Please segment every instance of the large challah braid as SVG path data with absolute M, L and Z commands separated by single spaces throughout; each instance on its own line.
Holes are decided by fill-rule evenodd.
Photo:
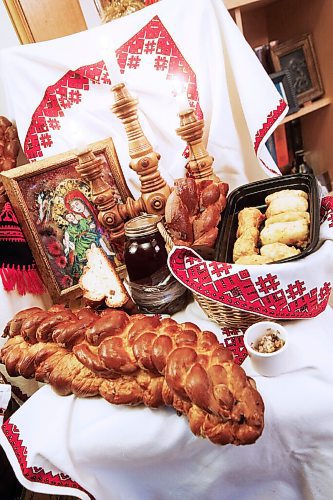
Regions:
M 2 360 L 10 375 L 34 376 L 39 381 L 49 382 L 60 394 L 75 394 L 82 397 L 100 395 L 110 402 L 117 404 L 144 404 L 151 407 L 168 405 L 187 415 L 193 433 L 208 438 L 215 443 L 249 444 L 254 442 L 262 433 L 264 407 L 261 397 L 241 367 L 233 362 L 231 353 L 220 344 L 213 333 L 202 331 L 192 323 L 178 324 L 175 320 L 141 315 L 128 316 L 124 311 L 106 310 L 99 315 L 90 309 L 84 309 L 74 313 L 60 306 L 56 306 L 47 312 L 36 309 L 19 313 L 7 326 L 5 333 L 11 337 L 1 351 Z

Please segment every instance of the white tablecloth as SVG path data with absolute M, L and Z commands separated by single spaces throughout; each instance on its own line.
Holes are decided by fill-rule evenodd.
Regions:
M 127 500 L 208 499 L 285 500 L 306 499 L 325 500 L 332 498 L 333 484 L 332 464 L 333 460 L 333 339 L 332 334 L 333 312 L 330 307 L 315 319 L 285 322 L 291 338 L 287 373 L 275 378 L 259 377 L 252 369 L 248 357 L 243 365 L 247 373 L 254 377 L 266 405 L 264 433 L 254 445 L 239 447 L 229 445 L 222 447 L 193 436 L 184 417 L 178 417 L 172 409 L 160 409 L 116 407 L 99 398 L 89 399 L 57 396 L 49 386 L 40 389 L 11 418 L 1 434 L 1 442 L 19 479 L 28 489 L 45 493 L 70 494 L 83 499 L 90 498 L 80 487 L 99 500 Z M 192 302 L 185 312 L 177 313 L 176 319 L 193 321 L 203 328 L 209 326 L 198 305 Z M 218 326 L 210 322 L 209 327 L 215 332 L 219 332 Z

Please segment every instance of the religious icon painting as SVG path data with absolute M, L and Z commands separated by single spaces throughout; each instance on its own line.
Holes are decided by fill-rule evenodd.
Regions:
M 271 51 L 272 60 L 275 71 L 288 70 L 289 72 L 292 89 L 296 95 L 298 103 L 300 106 L 307 102 L 309 102 L 319 98 L 324 94 L 324 90 L 314 45 L 312 34 L 308 33 L 295 38 L 272 46 Z
M 86 253 L 94 245 L 101 248 L 120 271 L 123 267 L 119 250 L 112 245 L 107 231 L 99 222 L 96 208 L 93 203 L 90 182 L 81 178 L 75 167 L 79 163 L 75 152 L 68 152 L 5 172 L 2 177 L 6 191 L 21 225 L 45 284 L 54 302 L 61 302 L 77 298 L 82 294 L 78 283 L 87 260 Z M 131 195 L 121 170 L 112 140 L 108 139 L 88 146 L 96 156 L 103 159 L 102 167 L 103 177 L 112 188 L 115 200 L 119 203 L 125 202 Z

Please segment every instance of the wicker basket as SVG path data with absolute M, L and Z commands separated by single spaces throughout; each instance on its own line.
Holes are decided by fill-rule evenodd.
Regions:
M 257 322 L 269 320 L 270 318 L 234 308 L 197 294 L 193 294 L 195 299 L 208 317 L 222 327 L 233 328 L 246 328 Z
M 247 328 L 253 324 L 270 318 L 245 311 L 231 307 L 211 299 L 192 292 L 195 299 L 208 317 L 210 319 L 216 322 L 220 327 L 235 328 Z M 166 249 L 169 254 L 173 246 L 173 241 L 164 224 L 159 223 L 158 228 L 166 244 Z

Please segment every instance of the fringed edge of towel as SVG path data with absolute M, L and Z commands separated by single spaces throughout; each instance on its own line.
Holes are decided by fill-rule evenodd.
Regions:
M 41 295 L 45 292 L 45 288 L 38 272 L 36 268 L 31 266 L 7 266 L 3 265 L 0 269 L 0 276 L 5 291 L 9 292 L 15 290 L 21 295 L 24 295 L 28 293 L 35 295 Z

